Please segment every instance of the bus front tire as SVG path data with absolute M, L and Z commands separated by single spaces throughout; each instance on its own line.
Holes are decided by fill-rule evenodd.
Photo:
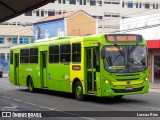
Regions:
M 28 88 L 29 92 L 34 92 L 34 87 L 33 83 L 32 78 L 29 78 L 28 83 Z
M 76 83 L 74 88 L 74 92 L 75 98 L 79 101 L 85 100 L 84 99 L 83 88 L 81 82 L 79 81 L 77 82 Z

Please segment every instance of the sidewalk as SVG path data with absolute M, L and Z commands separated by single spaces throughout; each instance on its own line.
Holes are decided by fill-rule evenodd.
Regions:
M 3 76 L 1 77 L 5 78 L 9 77 L 8 73 L 3 73 Z
M 156 84 L 150 83 L 149 90 L 151 92 L 155 92 L 160 93 L 160 84 Z

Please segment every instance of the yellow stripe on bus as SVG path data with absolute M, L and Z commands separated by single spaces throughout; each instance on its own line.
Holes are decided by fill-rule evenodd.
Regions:
M 127 81 L 122 81 L 116 82 L 112 82 L 112 84 L 116 86 L 127 85 L 134 85 L 141 84 L 145 81 L 144 80 L 140 80 L 138 81 L 130 81 L 130 84 L 127 84 Z

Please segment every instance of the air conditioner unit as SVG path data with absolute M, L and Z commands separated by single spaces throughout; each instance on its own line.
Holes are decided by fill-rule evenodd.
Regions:
M 7 38 L 7 40 L 9 43 L 12 39 L 13 38 Z

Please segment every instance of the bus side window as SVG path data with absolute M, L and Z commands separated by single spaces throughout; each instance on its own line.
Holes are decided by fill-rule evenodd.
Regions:
M 73 43 L 72 46 L 72 62 L 81 62 L 81 43 Z
M 49 46 L 49 62 L 52 63 L 59 63 L 59 45 L 52 45 L 54 46 Z
M 71 45 L 69 44 L 63 44 L 65 45 L 60 45 L 60 62 L 70 62 L 70 57 L 71 49 Z
M 29 49 L 21 49 L 20 52 L 20 63 L 29 63 Z
M 96 71 L 99 72 L 100 72 L 100 58 L 99 47 L 96 47 L 93 52 L 93 62 L 94 66 L 93 64 L 94 68 L 96 68 Z

